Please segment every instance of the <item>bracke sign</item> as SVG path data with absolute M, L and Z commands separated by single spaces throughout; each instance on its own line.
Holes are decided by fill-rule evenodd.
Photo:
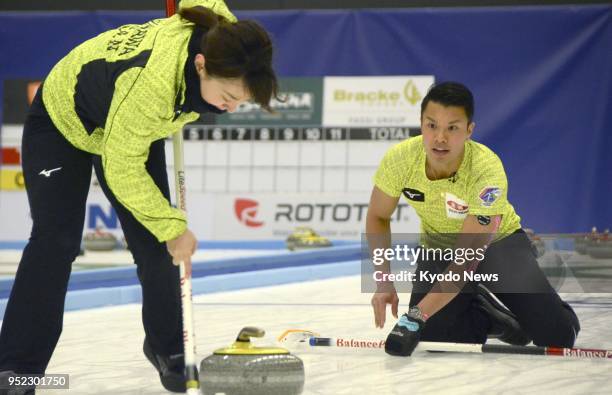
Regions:
M 383 126 L 418 127 L 420 123 L 420 104 L 428 89 L 434 82 L 434 76 L 370 76 L 366 77 L 324 77 L 323 126 Z

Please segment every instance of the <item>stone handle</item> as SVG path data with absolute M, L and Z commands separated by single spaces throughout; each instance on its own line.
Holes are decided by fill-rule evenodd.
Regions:
M 250 342 L 250 338 L 253 337 L 262 338 L 265 334 L 265 330 L 262 329 L 257 327 L 244 327 L 239 333 L 237 337 L 236 341 L 246 342 Z

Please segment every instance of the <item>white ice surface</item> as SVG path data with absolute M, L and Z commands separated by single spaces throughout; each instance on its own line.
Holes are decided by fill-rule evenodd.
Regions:
M 72 271 L 101 268 L 128 266 L 133 265 L 133 258 L 128 250 L 99 251 L 85 251 L 84 255 L 78 256 L 72 266 Z M 193 262 L 201 262 L 220 259 L 233 259 L 254 256 L 266 256 L 287 253 L 284 249 L 256 250 L 245 249 L 241 250 L 213 249 L 200 249 L 193 255 Z M 22 255 L 22 250 L 0 249 L 0 277 L 14 277 L 17 267 Z
M 410 358 L 391 357 L 381 352 L 369 352 L 331 348 L 295 352 L 304 360 L 306 372 L 305 394 L 595 394 L 612 394 L 612 360 L 581 360 L 537 356 L 429 353 L 417 352 Z M 309 329 L 319 332 L 322 336 L 384 339 L 394 323 L 393 319 L 388 320 L 384 330 L 374 329 L 369 294 L 361 294 L 359 276 L 341 278 L 199 296 L 193 299 L 198 360 L 204 358 L 217 348 L 229 345 L 243 326 L 254 325 L 265 329 L 268 335 L 258 343 L 269 344 L 284 330 L 292 328 Z M 169 394 L 161 387 L 155 369 L 149 365 L 141 351 L 143 336 L 139 305 L 126 305 L 65 313 L 63 334 L 46 373 L 70 373 L 70 390 L 48 390 L 39 392 L 45 394 Z M 574 306 L 583 326 L 576 347 L 612 349 L 610 330 L 612 323 L 612 298 L 588 298 L 573 294 L 566 297 Z M 408 294 L 401 297 L 402 306 L 407 306 Z

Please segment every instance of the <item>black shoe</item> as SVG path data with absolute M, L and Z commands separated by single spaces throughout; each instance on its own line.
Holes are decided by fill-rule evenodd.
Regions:
M 144 353 L 148 360 L 152 363 L 159 373 L 161 382 L 164 388 L 169 391 L 179 393 L 186 393 L 186 383 L 184 358 L 184 354 L 177 354 L 169 356 L 163 356 L 155 354 L 147 340 L 145 339 L 143 346 Z
M 18 387 L 14 386 L 9 382 L 9 378 L 17 374 L 13 371 L 7 370 L 9 371 L 0 371 L 0 395 L 35 395 L 35 386 L 30 386 Z
M 482 310 L 488 317 L 491 323 L 491 328 L 488 334 L 488 338 L 496 338 L 503 342 L 513 345 L 522 346 L 526 345 L 532 341 L 531 337 L 521 328 L 515 315 L 496 299 L 492 293 L 480 283 L 477 288 L 477 293 L 475 296 L 475 303 L 476 307 Z

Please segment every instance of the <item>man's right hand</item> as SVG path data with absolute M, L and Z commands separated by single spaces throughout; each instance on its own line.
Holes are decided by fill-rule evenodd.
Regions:
M 378 284 L 376 293 L 372 296 L 371 303 L 374 311 L 375 325 L 378 328 L 383 328 L 386 320 L 386 308 L 387 304 L 391 304 L 391 311 L 393 316 L 397 319 L 398 317 L 398 310 L 399 298 L 392 282 L 382 282 Z
M 421 333 L 425 324 L 425 318 L 419 307 L 413 306 L 408 313 L 402 315 L 398 322 L 388 336 L 385 343 L 385 349 L 386 353 L 396 356 L 410 356 L 418 344 L 421 336 Z
M 172 257 L 174 265 L 179 265 L 182 261 L 185 266 L 185 270 L 188 277 L 191 275 L 191 257 L 195 252 L 197 248 L 197 240 L 194 234 L 188 229 L 184 233 L 174 239 L 166 241 L 168 251 Z

